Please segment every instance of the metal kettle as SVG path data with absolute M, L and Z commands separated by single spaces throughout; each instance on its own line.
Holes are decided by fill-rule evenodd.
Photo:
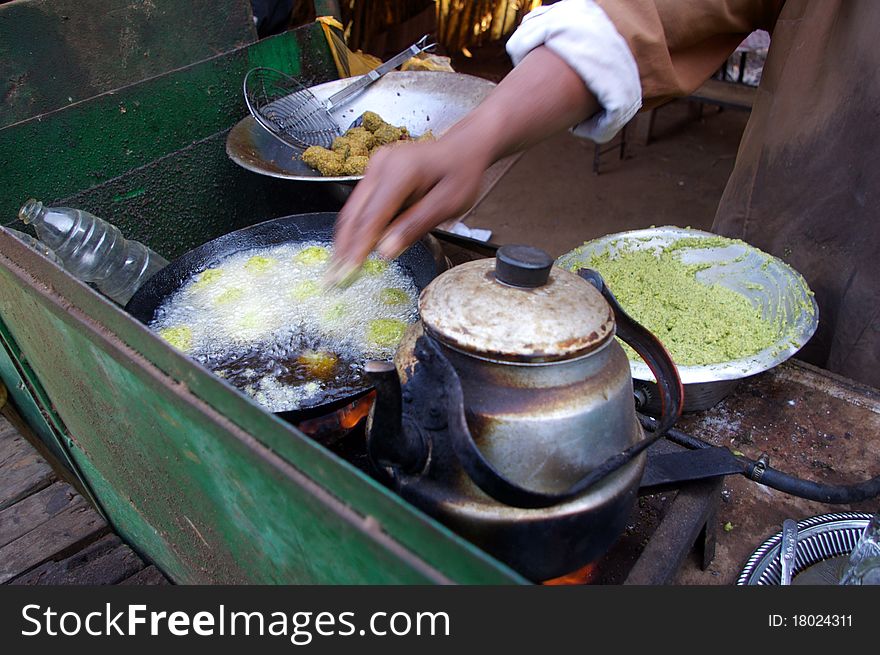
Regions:
M 437 277 L 422 293 L 419 302 L 420 320 L 406 332 L 393 364 L 373 362 L 366 368 L 377 388 L 377 399 L 368 422 L 368 453 L 378 476 L 404 497 L 532 580 L 545 580 L 571 572 L 602 555 L 621 534 L 632 509 L 644 467 L 644 449 L 681 414 L 682 388 L 674 365 L 659 341 L 625 314 L 596 272 L 584 270 L 574 274 L 554 266 L 551 256 L 530 246 L 503 246 L 495 257 L 462 264 Z M 629 364 L 615 334 L 634 347 L 654 370 L 664 408 L 657 433 L 646 439 L 636 415 Z

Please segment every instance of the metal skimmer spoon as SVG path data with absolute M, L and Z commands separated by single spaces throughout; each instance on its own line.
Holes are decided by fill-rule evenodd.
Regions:
M 334 138 L 341 135 L 341 129 L 331 115 L 330 111 L 412 57 L 435 46 L 425 35 L 417 42 L 325 100 L 320 100 L 306 87 L 289 75 L 271 68 L 262 67 L 254 68 L 247 73 L 244 80 L 244 97 L 250 113 L 259 124 L 286 145 L 299 149 L 315 145 L 330 147 Z

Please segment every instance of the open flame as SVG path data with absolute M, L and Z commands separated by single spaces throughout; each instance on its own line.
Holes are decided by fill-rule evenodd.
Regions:
M 353 428 L 368 415 L 376 397 L 375 390 L 371 392 L 340 409 L 327 415 L 300 422 L 296 427 L 304 433 L 315 438 L 324 435 L 343 433 Z
M 583 585 L 592 584 L 597 575 L 599 570 L 596 562 L 594 561 L 572 572 L 559 577 L 550 579 L 543 582 L 541 584 L 549 586 L 576 585 Z

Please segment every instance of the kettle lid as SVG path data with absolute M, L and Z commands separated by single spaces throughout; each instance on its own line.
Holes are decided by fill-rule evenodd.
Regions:
M 432 281 L 422 293 L 419 302 L 420 315 L 426 330 L 434 337 L 457 350 L 491 359 L 525 362 L 549 362 L 574 358 L 595 350 L 613 336 L 615 327 L 613 311 L 597 289 L 577 275 L 556 267 L 548 254 L 535 247 L 517 245 L 500 247 L 495 259 L 483 259 L 456 266 Z

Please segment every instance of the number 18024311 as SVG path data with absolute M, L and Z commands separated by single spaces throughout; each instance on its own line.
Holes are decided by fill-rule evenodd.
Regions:
M 780 628 L 789 627 L 852 627 L 853 623 L 851 614 L 795 614 L 786 616 L 778 614 L 770 614 L 768 617 L 768 626 Z

